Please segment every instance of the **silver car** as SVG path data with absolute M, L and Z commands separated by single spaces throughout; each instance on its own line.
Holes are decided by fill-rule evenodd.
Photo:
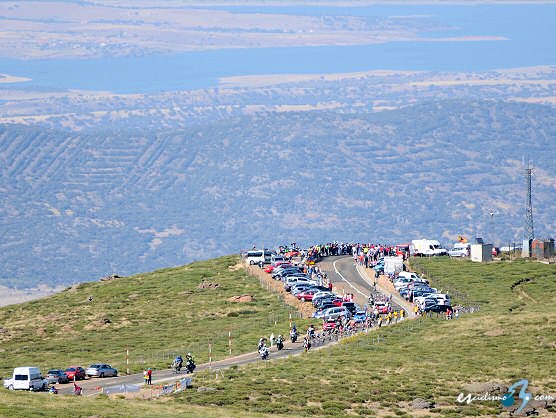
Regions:
M 313 317 L 317 318 L 321 318 L 326 320 L 328 319 L 335 320 L 339 317 L 341 316 L 345 316 L 346 318 L 350 318 L 352 316 L 351 312 L 344 307 L 332 307 L 334 308 L 329 308 L 321 312 L 320 312 Z
M 117 369 L 113 368 L 109 365 L 105 364 L 94 364 L 87 368 L 85 372 L 88 377 L 110 377 L 108 376 L 116 377 L 118 373 Z

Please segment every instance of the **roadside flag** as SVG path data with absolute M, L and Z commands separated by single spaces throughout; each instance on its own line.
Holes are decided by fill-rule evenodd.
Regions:
M 460 235 L 458 237 L 458 241 L 461 243 L 467 243 L 468 240 L 466 240 L 468 239 Z

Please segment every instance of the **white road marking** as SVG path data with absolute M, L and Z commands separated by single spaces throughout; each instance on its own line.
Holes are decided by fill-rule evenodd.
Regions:
M 335 261 L 334 261 L 333 265 L 336 273 L 342 278 L 342 280 L 346 282 L 349 286 L 368 300 L 369 296 L 370 295 L 366 295 L 358 289 L 351 284 L 338 270 L 336 266 L 336 263 L 341 260 L 339 259 Z

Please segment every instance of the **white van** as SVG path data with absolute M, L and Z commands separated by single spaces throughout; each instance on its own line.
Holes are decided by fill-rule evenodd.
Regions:
M 270 251 L 266 250 L 265 251 L 261 250 L 253 250 L 247 252 L 246 260 L 250 265 L 254 265 L 258 264 L 262 261 L 263 264 L 269 264 L 271 261 L 272 254 Z
M 32 391 L 39 390 L 45 390 L 48 386 L 48 381 L 42 377 L 39 367 L 16 367 L 13 372 L 13 378 L 4 380 L 4 387 L 11 390 L 28 390 Z
M 413 240 L 410 248 L 412 256 L 437 256 L 448 255 L 447 250 L 443 248 L 437 240 L 420 239 L 418 240 Z

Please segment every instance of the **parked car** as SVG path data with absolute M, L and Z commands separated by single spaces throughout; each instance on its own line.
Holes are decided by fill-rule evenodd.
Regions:
M 316 282 L 311 281 L 308 277 L 304 276 L 302 277 L 298 276 L 294 276 L 292 277 L 288 277 L 284 282 L 284 289 L 287 291 L 291 291 L 291 288 L 296 284 L 306 283 L 309 284 L 316 285 Z
M 318 303 L 320 303 L 322 300 L 331 301 L 339 297 L 333 293 L 331 291 L 330 293 L 322 294 L 317 294 L 313 296 L 313 305 L 316 307 Z
M 445 312 L 449 309 L 452 310 L 452 307 L 449 305 L 442 305 L 434 304 L 436 305 L 431 305 L 427 306 L 422 310 L 425 312 L 429 312 L 440 313 Z
M 323 311 L 322 313 L 315 317 L 319 318 L 332 319 L 334 320 L 341 316 L 351 317 L 352 316 L 350 312 L 344 307 L 334 307 Z
M 42 377 L 39 367 L 14 367 L 12 378 L 5 379 L 3 384 L 6 389 L 13 390 L 27 390 L 32 391 L 45 390 L 48 386 L 48 381 Z
M 299 274 L 303 275 L 304 273 L 302 269 L 296 267 L 292 267 L 280 271 L 277 273 L 273 272 L 272 275 L 273 279 L 281 280 L 285 277 L 289 275 Z
M 395 288 L 398 292 L 402 287 L 406 287 L 414 280 L 410 278 L 401 277 L 397 279 L 393 282 L 394 289 Z
M 317 291 L 319 290 L 312 288 L 308 289 L 307 289 L 297 294 L 296 296 L 299 300 L 303 302 L 308 301 L 312 301 L 313 295 L 319 292 Z
M 56 384 L 69 383 L 69 379 L 66 373 L 63 371 L 59 369 L 50 369 L 45 377 L 49 384 Z
M 272 264 L 266 267 L 264 270 L 269 273 L 276 273 L 282 270 L 287 268 L 291 268 L 295 267 L 295 266 L 287 262 L 286 262 L 279 265 L 273 266 Z M 269 270 L 271 271 L 266 271 Z
M 421 280 L 422 280 L 415 272 L 403 271 L 398 273 L 398 277 L 401 278 L 408 278 L 416 281 Z
M 301 292 L 307 289 L 314 287 L 313 284 L 301 282 L 303 283 L 298 283 L 292 286 L 290 290 L 291 294 L 295 296 Z
M 284 282 L 291 278 L 299 278 L 303 279 L 310 280 L 308 276 L 306 274 L 297 272 L 295 273 L 291 273 L 285 274 L 276 278 Z M 316 282 L 315 285 L 317 284 Z
M 318 299 L 322 297 L 328 297 L 335 296 L 335 295 L 332 291 L 327 290 L 318 292 L 314 295 L 314 299 Z
M 318 310 L 322 310 L 334 307 L 335 306 L 331 299 L 320 299 L 315 307 Z
M 69 366 L 65 371 L 66 374 L 70 380 L 82 380 L 86 378 L 85 368 L 78 366 Z
M 451 257 L 465 257 L 469 256 L 469 252 L 468 248 L 455 248 L 448 250 L 448 255 Z
M 450 305 L 451 305 L 451 299 L 449 295 L 445 294 L 433 293 L 434 294 L 429 294 L 425 296 L 414 298 L 414 299 L 419 307 L 420 306 L 425 302 L 428 300 L 435 302 L 435 304 Z
M 85 372 L 88 377 L 110 377 L 108 376 L 116 377 L 118 373 L 117 369 L 113 368 L 106 364 L 94 364 L 87 368 Z

